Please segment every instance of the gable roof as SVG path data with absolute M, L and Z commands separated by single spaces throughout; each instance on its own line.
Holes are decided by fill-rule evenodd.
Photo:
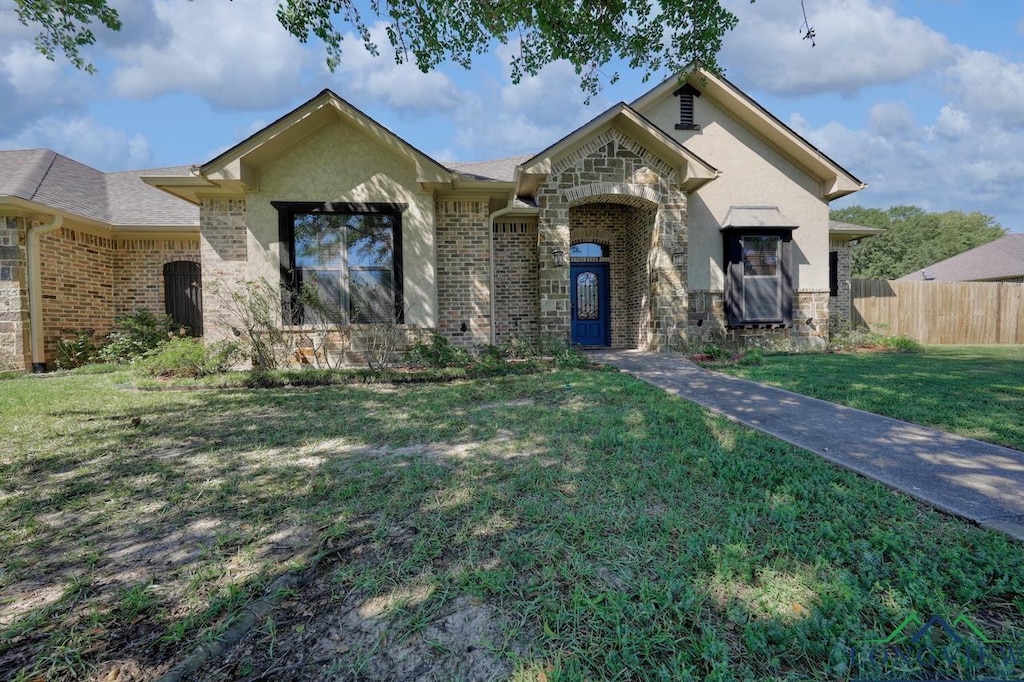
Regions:
M 397 156 L 410 160 L 415 166 L 418 180 L 422 183 L 451 183 L 455 177 L 451 170 L 407 142 L 329 89 L 324 89 L 320 93 L 247 138 L 196 168 L 189 178 L 160 177 L 155 174 L 143 179 L 147 183 L 197 204 L 196 192 L 213 193 L 233 193 L 258 187 L 258 169 L 325 126 L 343 120 Z
M 23 203 L 42 211 L 53 211 L 95 222 L 115 226 L 190 227 L 199 225 L 199 217 L 196 209 L 145 184 L 139 177 L 145 174 L 188 175 L 188 167 L 184 166 L 145 170 L 106 173 L 50 150 L 27 150 L 0 151 L 0 202 Z
M 480 179 L 487 179 L 506 182 L 513 182 L 517 166 L 530 159 L 534 155 L 519 155 L 494 160 L 471 162 L 446 162 L 446 166 L 461 174 Z
M 870 227 L 841 221 L 829 220 L 829 234 L 830 238 L 838 241 L 847 241 L 859 239 L 883 233 L 884 229 Z
M 636 141 L 677 170 L 680 184 L 685 191 L 690 191 L 717 177 L 719 171 L 706 161 L 669 135 L 624 102 L 620 102 L 522 163 L 517 174 L 518 185 L 517 194 L 524 196 L 533 196 L 542 178 L 550 172 L 554 162 L 570 153 L 589 139 L 608 129 L 616 128 Z
M 715 75 L 694 62 L 680 74 L 669 78 L 632 102 L 631 106 L 641 114 L 664 97 L 677 91 L 682 83 L 686 83 L 716 102 L 729 114 L 811 175 L 819 179 L 823 186 L 822 198 L 832 200 L 863 189 L 868 186 L 765 109 L 740 89 L 722 76 Z
M 1007 235 L 975 248 L 899 278 L 898 281 L 979 281 L 1024 278 L 1024 232 Z

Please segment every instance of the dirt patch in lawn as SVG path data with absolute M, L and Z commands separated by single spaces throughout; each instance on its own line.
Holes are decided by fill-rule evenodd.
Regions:
M 428 576 L 370 590 L 353 588 L 338 578 L 340 568 L 348 575 L 382 564 L 382 546 L 392 561 L 399 560 L 403 551 L 408 549 L 415 534 L 409 527 L 393 526 L 384 545 L 366 539 L 345 542 L 345 548 L 318 562 L 314 576 L 300 589 L 287 595 L 275 612 L 247 633 L 239 643 L 218 659 L 211 660 L 189 679 L 220 681 L 243 679 L 304 680 L 310 679 L 375 680 L 495 679 L 507 678 L 513 671 L 510 653 L 521 655 L 525 649 L 510 637 L 508 625 L 496 608 L 474 597 L 438 594 L 437 581 Z M 452 567 L 447 560 L 438 568 L 444 572 Z

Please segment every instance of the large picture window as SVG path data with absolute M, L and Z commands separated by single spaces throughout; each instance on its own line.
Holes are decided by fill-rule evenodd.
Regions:
M 390 204 L 315 204 L 274 202 L 280 213 L 281 261 L 282 279 L 288 292 L 284 302 L 286 317 L 294 324 L 304 324 L 326 315 L 332 322 L 363 323 L 383 321 L 403 322 L 401 281 L 401 206 Z M 312 305 L 303 291 L 316 293 L 315 298 L 320 305 Z

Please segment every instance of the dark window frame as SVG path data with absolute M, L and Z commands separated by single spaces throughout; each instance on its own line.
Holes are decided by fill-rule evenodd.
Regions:
M 389 202 L 318 202 L 270 201 L 271 205 L 278 211 L 278 222 L 280 277 L 282 285 L 282 304 L 283 318 L 287 324 L 298 326 L 303 324 L 303 307 L 296 302 L 300 286 L 298 269 L 294 267 L 294 223 L 296 214 L 388 214 L 394 217 L 392 237 L 392 280 L 395 320 L 397 324 L 404 324 L 405 316 L 404 304 L 403 229 L 402 217 L 409 204 Z M 350 324 L 358 324 L 350 321 L 346 310 L 346 321 Z M 345 279 L 348 280 L 349 270 L 345 271 Z
M 793 322 L 793 307 L 794 299 L 793 282 L 792 247 L 792 228 L 730 228 L 723 231 L 723 262 L 725 269 L 725 306 L 727 327 L 734 328 L 765 326 L 791 326 Z M 776 302 L 779 315 L 768 318 L 751 319 L 744 315 L 744 296 L 746 279 L 742 240 L 749 237 L 777 237 L 779 241 L 779 259 L 776 277 L 778 283 L 777 294 L 779 298 Z

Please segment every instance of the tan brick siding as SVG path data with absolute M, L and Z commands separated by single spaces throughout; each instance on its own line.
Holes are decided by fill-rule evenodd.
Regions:
M 837 261 L 838 289 L 837 296 L 829 298 L 829 308 L 830 318 L 837 322 L 841 320 L 849 321 L 851 317 L 852 303 L 851 293 L 852 247 L 848 241 L 831 241 L 829 251 L 837 251 Z
M 494 266 L 495 270 L 494 287 L 495 343 L 499 345 L 514 339 L 528 340 L 535 343 L 538 339 L 537 227 L 535 222 L 496 222 L 493 228 Z
M 440 200 L 436 203 L 436 232 L 438 296 L 438 331 L 450 339 L 453 344 L 468 347 L 490 343 L 491 329 L 490 239 L 488 204 L 482 201 Z
M 114 317 L 114 299 L 112 257 L 113 241 L 110 237 L 70 227 L 63 227 L 40 238 L 42 310 L 46 361 L 51 367 L 56 357 L 56 342 L 68 330 L 92 329 L 97 337 L 102 337 L 109 333 Z
M 200 219 L 202 234 L 200 244 L 201 265 L 204 290 L 203 294 L 204 338 L 215 340 L 234 337 L 232 330 L 234 317 L 225 301 L 226 291 L 240 290 L 244 283 L 247 264 L 247 219 L 246 202 L 244 198 L 207 198 L 200 201 Z
M 127 238 L 116 238 L 112 254 L 113 260 L 114 315 L 119 315 L 132 312 L 140 307 L 162 315 L 165 310 L 163 267 L 166 263 L 177 261 L 200 262 L 199 235 L 191 238 L 161 239 Z

